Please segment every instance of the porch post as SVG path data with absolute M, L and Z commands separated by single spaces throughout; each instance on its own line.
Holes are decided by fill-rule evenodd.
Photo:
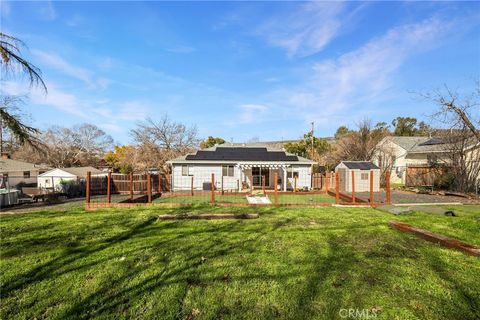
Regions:
M 283 191 L 287 191 L 287 170 L 285 166 L 283 168 Z
M 242 173 L 242 169 L 238 164 L 237 166 L 238 170 L 238 174 L 237 187 L 239 192 L 241 191 Z

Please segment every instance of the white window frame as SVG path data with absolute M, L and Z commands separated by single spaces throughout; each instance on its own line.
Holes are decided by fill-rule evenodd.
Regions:
M 287 170 L 287 178 L 292 179 L 294 179 L 295 175 L 296 176 L 298 180 L 299 176 L 299 168 L 292 167 L 288 167 Z M 297 171 L 294 170 L 296 169 Z
M 182 176 L 193 176 L 193 165 L 183 165 L 181 166 Z
M 227 177 L 234 177 L 234 165 L 222 165 L 222 176 Z

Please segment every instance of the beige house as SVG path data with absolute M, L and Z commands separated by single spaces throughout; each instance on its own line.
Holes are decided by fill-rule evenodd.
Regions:
M 429 176 L 428 173 L 433 164 L 447 165 L 451 163 L 451 149 L 448 144 L 442 138 L 422 137 L 403 137 L 391 136 L 383 138 L 379 143 L 373 162 L 381 168 L 392 165 L 391 176 L 391 183 L 415 184 L 407 178 L 419 175 L 424 175 Z M 473 142 L 465 148 L 467 158 L 472 159 L 468 161 L 473 165 L 480 159 L 480 145 Z
M 8 155 L 4 154 L 0 160 L 0 177 L 2 181 L 0 187 L 14 187 L 21 182 L 29 184 L 33 184 L 37 183 L 37 179 L 38 175 L 43 173 L 50 169 L 47 165 L 39 165 L 31 163 L 10 159 Z
M 339 173 L 339 189 L 343 192 L 352 192 L 354 186 L 355 192 L 369 192 L 370 190 L 371 172 L 373 172 L 373 192 L 377 192 L 380 191 L 380 167 L 369 161 L 343 161 L 338 165 L 336 167 L 334 172 Z M 354 180 L 354 185 L 352 181 L 352 180 Z

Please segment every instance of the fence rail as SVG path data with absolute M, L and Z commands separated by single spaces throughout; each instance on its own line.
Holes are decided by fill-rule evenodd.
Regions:
M 141 205 L 180 206 L 207 204 L 229 206 L 272 205 L 281 206 L 326 206 L 335 204 L 366 205 L 374 206 L 391 202 L 389 179 L 387 179 L 386 200 L 382 202 L 376 200 L 373 191 L 373 171 L 370 171 L 370 193 L 366 196 L 355 193 L 355 178 L 352 174 L 352 192 L 342 191 L 341 186 L 345 186 L 345 178 L 338 173 L 313 174 L 311 188 L 301 190 L 297 188 L 297 177 L 293 179 L 293 189 L 288 191 L 280 190 L 278 184 L 274 183 L 272 187 L 266 188 L 264 176 L 260 187 L 246 186 L 238 182 L 231 188 L 224 181 L 224 177 L 217 178 L 213 173 L 208 177 L 201 177 L 201 183 L 197 185 L 194 177 L 189 178 L 187 184 L 175 190 L 171 189 L 172 180 L 170 175 L 156 174 L 122 174 L 112 173 L 102 176 L 93 176 L 88 172 L 86 182 L 86 209 L 113 207 L 129 207 Z M 272 181 L 278 181 L 276 173 Z

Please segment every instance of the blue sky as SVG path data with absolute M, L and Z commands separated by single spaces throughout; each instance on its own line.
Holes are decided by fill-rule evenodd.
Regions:
M 1 6 L 1 31 L 22 39 L 28 46 L 27 57 L 42 70 L 49 92 L 45 95 L 35 89 L 29 91 L 30 98 L 25 108 L 36 126 L 43 128 L 53 125 L 67 126 L 87 122 L 100 126 L 119 143 L 130 143 L 129 130 L 146 117 L 157 119 L 166 113 L 174 120 L 197 125 L 201 137 L 212 135 L 239 142 L 256 137 L 262 140 L 296 139 L 310 129 L 310 122 L 315 120 L 316 134 L 331 137 L 339 125 L 353 126 L 364 118 L 389 122 L 397 116 L 413 116 L 428 121 L 435 107 L 432 103 L 420 100 L 414 92 L 424 92 L 447 85 L 462 92 L 472 91 L 474 80 L 480 78 L 480 2 L 82 2 L 2 2 Z M 17 79 L 8 79 L 1 84 L 3 93 L 20 94 L 28 92 L 28 85 Z

